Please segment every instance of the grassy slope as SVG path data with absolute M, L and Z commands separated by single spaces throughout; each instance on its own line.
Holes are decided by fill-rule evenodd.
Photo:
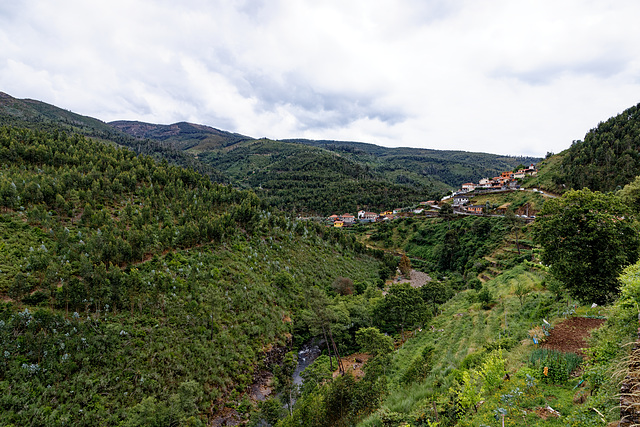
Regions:
M 523 379 L 525 370 L 518 374 L 519 370 L 526 368 L 528 357 L 534 347 L 526 334 L 532 325 L 539 325 L 544 317 L 554 323 L 562 320 L 562 314 L 567 302 L 556 302 L 550 293 L 546 292 L 541 285 L 546 273 L 537 269 L 519 265 L 501 275 L 487 284 L 497 302 L 487 311 L 472 299 L 475 291 L 463 291 L 441 307 L 441 313 L 394 354 L 393 365 L 390 369 L 391 392 L 382 406 L 382 410 L 366 419 L 361 425 L 366 426 L 379 425 L 381 414 L 392 412 L 408 421 L 420 418 L 421 414 L 433 417 L 432 402 L 436 402 L 440 414 L 446 414 L 448 406 L 448 388 L 453 387 L 463 360 L 470 354 L 488 354 L 487 346 L 501 342 L 511 349 L 503 352 L 512 381 L 506 382 L 491 394 L 484 394 L 482 400 L 487 401 L 479 408 L 478 413 L 469 412 L 460 420 L 458 425 L 494 425 L 494 409 L 505 406 L 509 412 L 506 418 L 506 425 L 551 426 L 567 425 L 567 420 L 551 418 L 545 421 L 530 412 L 537 407 L 549 405 L 562 413 L 565 418 L 577 409 L 571 400 L 576 392 L 571 390 L 578 380 L 572 380 L 564 386 L 546 385 L 539 382 L 532 388 L 527 388 Z M 420 353 L 425 346 L 435 347 L 433 368 L 430 375 L 424 382 L 401 385 L 400 380 L 409 365 Z M 525 283 L 533 291 L 526 297 L 523 306 L 513 293 L 516 283 Z M 509 406 L 499 397 L 513 392 L 516 386 L 526 391 L 516 403 Z M 524 415 L 523 410 L 527 410 L 528 415 Z M 505 328 L 505 310 L 507 326 Z
M 528 177 L 523 183 L 523 187 L 530 188 L 535 188 L 542 189 L 551 193 L 557 194 L 561 194 L 566 190 L 563 186 L 557 182 L 561 175 L 560 167 L 567 152 L 566 150 L 544 160 L 537 164 L 538 170 L 537 176 L 533 177 Z

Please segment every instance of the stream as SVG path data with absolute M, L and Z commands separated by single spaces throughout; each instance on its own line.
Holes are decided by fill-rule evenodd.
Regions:
M 298 353 L 298 365 L 292 376 L 295 385 L 302 385 L 303 380 L 301 374 L 304 370 L 307 367 L 315 361 L 321 354 L 321 350 L 317 344 L 312 341 L 302 346 L 301 350 Z

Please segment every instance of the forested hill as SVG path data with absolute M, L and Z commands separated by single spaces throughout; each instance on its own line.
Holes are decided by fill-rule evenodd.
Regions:
M 357 161 L 327 150 L 300 144 L 261 139 L 237 144 L 230 150 L 217 150 L 199 155 L 202 160 L 229 176 L 236 185 L 252 189 L 272 207 L 306 215 L 328 215 L 332 213 L 354 212 L 361 209 L 377 212 L 415 204 L 421 201 L 436 197 L 447 191 L 450 187 L 439 181 L 426 177 L 421 179 L 398 181 L 372 169 L 367 163 Z
M 335 152 L 352 159 L 368 164 L 371 168 L 399 181 L 404 181 L 426 177 L 443 182 L 453 187 L 457 187 L 464 182 L 477 182 L 480 178 L 491 177 L 504 171 L 511 170 L 521 164 L 526 165 L 539 162 L 540 158 L 521 156 L 501 156 L 487 153 L 402 147 L 398 148 L 389 148 L 366 143 L 342 141 L 294 139 L 286 141 L 319 147 Z
M 249 402 L 248 389 L 262 370 L 271 369 L 291 337 L 294 325 L 302 334 L 308 326 L 297 320 L 307 303 L 303 295 L 311 289 L 324 293 L 338 275 L 348 277 L 365 287 L 377 281 L 380 262 L 366 253 L 353 237 L 310 223 L 294 222 L 281 215 L 270 213 L 253 193 L 218 184 L 193 171 L 155 162 L 152 158 L 73 134 L 0 127 L 0 328 L 0 425 L 209 425 L 227 406 L 240 407 L 240 402 Z
M 157 140 L 168 143 L 172 148 L 197 152 L 224 147 L 248 140 L 252 140 L 253 138 L 238 134 L 224 131 L 207 126 L 183 122 L 167 125 L 153 124 L 135 121 L 115 121 L 109 123 L 109 125 L 125 133 L 137 138 Z
M 323 215 L 361 210 L 380 211 L 409 206 L 418 202 L 437 198 L 466 182 L 476 182 L 481 178 L 494 176 L 502 171 L 511 170 L 521 164 L 535 163 L 538 159 L 526 157 L 512 157 L 481 153 L 403 148 L 390 149 L 371 144 L 351 142 L 294 140 L 282 141 L 258 139 L 205 126 L 185 122 L 163 125 L 131 121 L 116 121 L 108 124 L 93 118 L 79 115 L 39 101 L 17 99 L 0 92 L 0 125 L 5 125 L 78 133 L 103 142 L 112 142 L 182 167 L 190 167 L 217 182 L 229 183 L 239 188 L 252 189 L 273 208 L 304 215 Z
M 136 138 L 100 120 L 90 117 L 77 114 L 43 102 L 29 99 L 16 99 L 5 93 L 0 92 L 0 125 L 17 127 L 56 132 L 63 131 L 69 134 L 77 133 L 96 140 L 113 143 L 131 148 L 137 153 L 149 155 L 158 160 L 165 159 L 172 164 L 184 167 L 190 167 L 217 182 L 226 182 L 226 178 L 221 173 L 206 165 L 181 150 L 167 145 L 159 144 L 149 139 Z
M 567 188 L 580 189 L 586 187 L 592 190 L 605 191 L 611 191 L 623 187 L 640 174 L 640 103 L 607 120 L 588 132 L 583 141 L 574 141 L 571 147 L 564 153 L 557 180 L 559 184 L 563 184 Z

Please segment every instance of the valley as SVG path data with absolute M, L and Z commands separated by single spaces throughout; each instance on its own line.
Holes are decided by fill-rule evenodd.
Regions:
M 0 423 L 4 425 L 375 426 L 613 425 L 620 420 L 620 383 L 634 377 L 634 365 L 625 363 L 637 334 L 640 185 L 631 162 L 614 188 L 602 193 L 581 185 L 592 182 L 578 174 L 575 163 L 597 147 L 604 134 L 633 129 L 635 109 L 600 125 L 565 152 L 539 159 L 405 148 L 389 149 L 356 142 L 258 139 L 194 124 L 157 125 L 125 121 L 108 124 L 36 101 L 15 99 L 3 93 L 0 97 L 0 391 Z M 314 345 L 314 361 L 300 372 L 297 352 Z M 583 168 L 593 171 L 618 167 L 597 159 Z M 623 157 L 637 137 L 631 130 L 623 148 Z M 487 177 L 502 177 L 502 182 L 481 182 Z

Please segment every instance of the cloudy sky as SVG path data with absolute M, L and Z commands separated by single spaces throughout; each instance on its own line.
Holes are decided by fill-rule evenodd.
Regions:
M 600 122 L 640 102 L 640 3 L 636 0 L 599 1 L 595 0 L 239 0 L 24 0 L 0 2 L 0 90 L 18 98 L 32 98 L 106 121 L 125 119 L 167 124 L 185 120 L 255 137 L 354 140 L 388 146 L 405 146 L 539 156 L 563 150 Z

